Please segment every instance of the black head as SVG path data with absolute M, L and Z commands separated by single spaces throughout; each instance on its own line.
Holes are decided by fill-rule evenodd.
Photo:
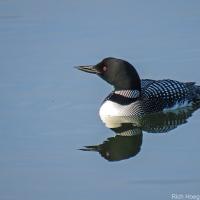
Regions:
M 77 67 L 78 69 L 89 73 L 93 73 L 96 74 L 109 83 L 114 86 L 115 90 L 127 90 L 132 89 L 141 91 L 141 82 L 138 74 L 134 67 L 129 63 L 126 61 L 120 59 L 114 58 L 109 57 L 104 59 L 99 63 L 95 65 Z

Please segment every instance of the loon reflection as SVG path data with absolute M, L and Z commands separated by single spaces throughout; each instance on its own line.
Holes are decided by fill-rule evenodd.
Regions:
M 130 158 L 137 155 L 140 151 L 142 143 L 143 137 L 143 131 L 150 133 L 168 133 L 176 128 L 181 125 L 187 123 L 187 119 L 192 116 L 192 113 L 197 110 L 200 106 L 200 104 L 189 107 L 184 108 L 169 112 L 163 112 L 145 116 L 141 118 L 131 117 L 112 117 L 106 116 L 108 117 L 101 118 L 107 127 L 114 131 L 116 135 L 115 137 L 111 137 L 106 139 L 102 144 L 86 146 L 79 150 L 87 151 L 91 151 L 98 152 L 104 158 L 109 161 L 118 161 Z

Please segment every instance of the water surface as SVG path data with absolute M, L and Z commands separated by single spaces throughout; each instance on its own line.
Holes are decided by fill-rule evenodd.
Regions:
M 0 73 L 0 166 L 0 199 L 18 200 L 70 199 L 123 199 L 131 198 L 140 199 L 171 199 L 171 194 L 200 194 L 200 160 L 199 156 L 200 148 L 199 143 L 200 139 L 199 130 L 200 111 L 195 112 L 188 122 L 171 131 L 167 134 L 155 134 L 144 132 L 140 152 L 135 156 L 115 162 L 108 161 L 95 152 L 85 152 L 78 150 L 88 145 L 100 144 L 110 137 L 115 137 L 115 133 L 111 130 L 106 128 L 98 116 L 98 112 L 101 102 L 111 89 L 106 83 L 94 76 L 76 71 L 73 66 L 83 64 L 91 64 L 99 62 L 104 57 L 113 56 L 125 59 L 134 64 L 142 78 L 149 78 L 156 79 L 169 78 L 184 81 L 195 81 L 200 84 L 199 74 L 200 34 L 200 1 L 170 1 L 125 1 L 121 2 L 111 1 L 47 1 L 1 0 L 0 5 L 0 56 L 1 60 Z

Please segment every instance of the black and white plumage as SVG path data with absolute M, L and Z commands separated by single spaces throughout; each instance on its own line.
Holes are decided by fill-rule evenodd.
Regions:
M 96 65 L 92 66 L 82 66 L 77 69 L 91 73 L 95 73 L 103 79 L 109 83 L 114 86 L 114 91 L 110 93 L 107 97 L 103 102 L 99 112 L 101 117 L 106 116 L 142 116 L 146 114 L 149 114 L 162 111 L 166 111 L 170 109 L 174 109 L 191 105 L 200 100 L 200 87 L 196 85 L 192 82 L 185 83 L 173 80 L 168 79 L 164 80 L 155 80 L 145 79 L 141 80 L 137 72 L 133 66 L 129 63 L 123 60 L 114 58 L 106 58 Z
M 137 90 L 121 90 L 120 92 L 116 91 L 112 92 L 104 101 L 100 109 L 100 116 L 106 115 L 115 116 L 140 116 L 146 114 L 150 114 L 155 112 L 166 111 L 192 105 L 196 100 L 196 91 L 200 93 L 200 88 L 193 83 L 184 83 L 168 79 L 155 81 L 156 80 L 143 79 L 145 80 L 141 80 L 141 93 Z

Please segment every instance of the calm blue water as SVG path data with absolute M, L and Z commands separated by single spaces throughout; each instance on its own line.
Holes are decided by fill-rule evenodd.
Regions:
M 88 145 L 102 144 L 107 138 L 116 136 L 114 132 L 104 126 L 98 115 L 98 110 L 101 102 L 112 88 L 97 77 L 77 71 L 72 66 L 84 64 L 93 64 L 108 56 L 123 58 L 134 64 L 142 78 L 151 78 L 156 79 L 169 78 L 184 81 L 195 81 L 200 85 L 200 38 L 200 4 L 198 0 L 186 1 L 182 0 L 170 1 L 99 1 L 79 1 L 32 0 L 26 1 L 0 0 L 0 9 L 0 105 L 0 200 L 22 200 L 67 199 L 72 200 L 89 199 L 172 199 L 172 194 L 183 194 L 200 195 L 200 156 L 200 136 L 199 129 L 200 111 L 195 112 L 188 122 L 167 134 L 152 134 L 144 132 L 140 152 L 134 157 L 116 162 L 108 162 L 96 152 L 86 152 L 78 150 Z

